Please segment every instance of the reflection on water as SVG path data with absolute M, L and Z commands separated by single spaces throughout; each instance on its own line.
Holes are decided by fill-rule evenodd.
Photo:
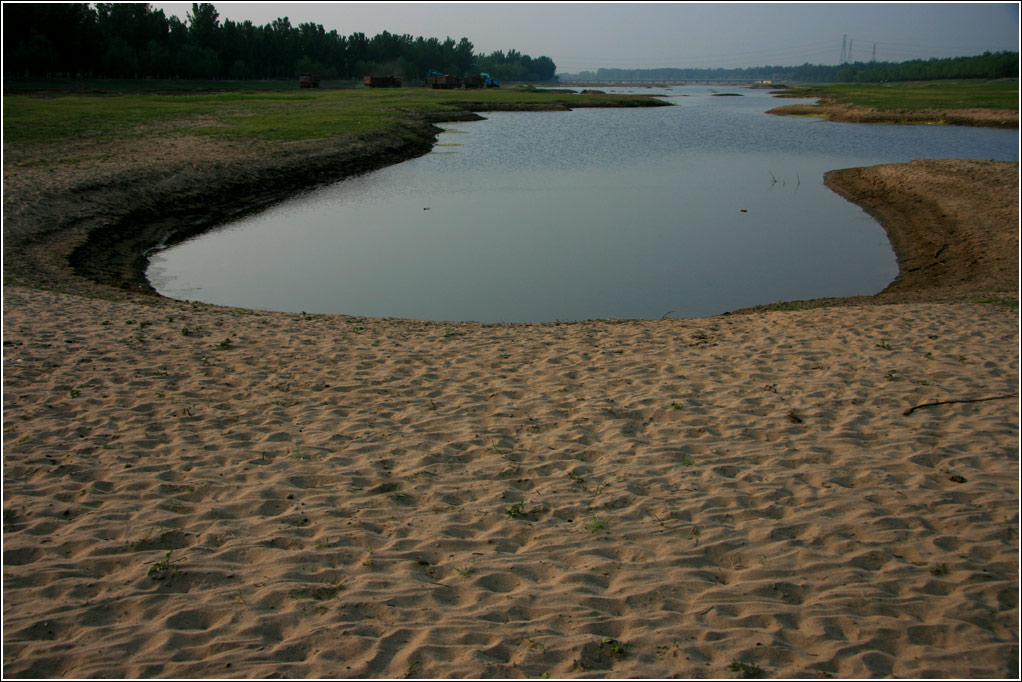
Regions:
M 922 126 L 862 125 L 763 115 L 779 102 L 762 90 L 741 90 L 742 97 L 713 97 L 709 88 L 687 87 L 663 91 L 676 107 L 487 114 L 488 121 L 447 125 L 434 151 L 424 157 L 322 188 L 154 256 L 149 275 L 158 291 L 172 297 L 261 309 L 424 319 L 504 322 L 705 316 L 747 306 L 784 300 L 877 293 L 895 277 L 896 263 L 882 228 L 862 211 L 822 186 L 826 170 L 924 158 L 1017 158 L 1018 131 Z

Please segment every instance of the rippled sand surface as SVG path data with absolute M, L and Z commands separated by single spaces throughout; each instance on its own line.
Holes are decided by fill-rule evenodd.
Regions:
M 265 313 L 172 302 L 110 302 L 7 286 L 4 291 L 4 675 L 84 677 L 400 677 L 679 676 L 998 677 L 1015 675 L 1018 649 L 1018 400 L 1018 360 L 1018 313 L 995 304 L 923 304 L 837 308 L 651 322 L 494 326 Z M 909 409 L 925 402 L 986 399 Z

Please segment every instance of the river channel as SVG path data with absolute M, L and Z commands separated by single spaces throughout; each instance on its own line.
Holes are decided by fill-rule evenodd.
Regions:
M 822 185 L 826 170 L 930 158 L 1018 159 L 1019 131 L 946 126 L 908 126 L 838 123 L 815 118 L 766 116 L 765 110 L 798 100 L 777 100 L 765 90 L 690 86 L 648 90 L 606 89 L 661 95 L 676 106 L 632 109 L 580 109 L 569 112 L 487 112 L 485 122 L 446 124 L 433 151 L 422 157 L 317 189 L 153 255 L 147 276 L 159 293 L 173 298 L 265 310 L 457 321 L 520 322 L 708 316 L 743 307 L 786 300 L 875 294 L 897 275 L 896 259 L 879 223 Z

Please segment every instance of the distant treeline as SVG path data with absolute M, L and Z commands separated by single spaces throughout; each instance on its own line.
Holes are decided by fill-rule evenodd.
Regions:
M 672 68 L 650 69 L 615 69 L 601 68 L 595 72 L 585 71 L 575 74 L 559 74 L 560 81 L 630 81 L 643 82 L 666 81 L 785 81 L 815 83 L 840 82 L 869 82 L 977 78 L 1000 78 L 1019 77 L 1019 52 L 987 52 L 979 56 L 907 61 L 898 63 L 886 62 L 861 62 L 831 66 L 806 64 L 791 67 L 769 66 L 729 69 L 680 69 Z
M 263 26 L 229 20 L 221 22 L 214 4 L 194 2 L 185 22 L 143 3 L 4 3 L 4 75 L 34 77 L 240 79 L 288 79 L 303 73 L 318 73 L 325 79 L 359 79 L 369 74 L 394 75 L 411 81 L 424 80 L 430 68 L 462 77 L 482 70 L 498 80 L 545 81 L 553 79 L 557 67 L 549 57 L 532 58 L 513 50 L 476 55 L 471 41 L 394 35 L 385 31 L 371 38 L 357 32 L 346 37 L 313 22 L 293 26 L 285 16 Z

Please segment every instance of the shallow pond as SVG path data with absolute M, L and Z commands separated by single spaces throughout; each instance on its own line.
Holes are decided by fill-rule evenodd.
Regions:
M 813 118 L 765 116 L 765 110 L 794 100 L 778 100 L 764 90 L 692 87 L 640 91 L 661 94 L 676 106 L 638 109 L 581 109 L 570 112 L 488 113 L 485 121 L 445 125 L 434 150 L 426 156 L 318 189 L 153 255 L 148 275 L 156 290 L 169 297 L 257 309 L 456 321 L 531 322 L 601 318 L 696 317 L 775 301 L 877 293 L 897 274 L 895 258 L 879 223 L 823 186 L 823 173 L 833 169 L 930 158 L 1017 159 L 1018 131 L 956 127 L 843 124 Z

